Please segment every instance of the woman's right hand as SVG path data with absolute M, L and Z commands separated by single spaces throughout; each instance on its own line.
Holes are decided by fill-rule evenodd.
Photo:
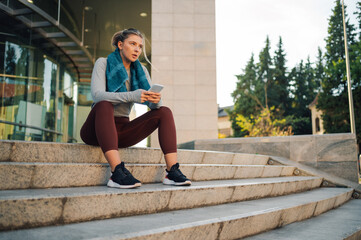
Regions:
M 141 103 L 146 102 L 144 101 L 148 101 L 154 103 L 158 103 L 160 101 L 161 95 L 160 93 L 156 93 L 147 91 L 142 91 L 141 98 Z

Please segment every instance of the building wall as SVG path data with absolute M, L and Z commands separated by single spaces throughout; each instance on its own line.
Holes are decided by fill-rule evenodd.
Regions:
M 233 135 L 233 130 L 231 126 L 231 123 L 229 119 L 229 116 L 226 116 L 222 117 L 218 117 L 218 133 L 221 134 L 225 135 L 225 137 L 229 137 L 229 136 Z
M 153 82 L 162 84 L 166 87 L 162 90 L 163 103 L 172 109 L 175 119 L 177 131 L 177 141 L 180 143 L 196 139 L 208 139 L 217 138 L 217 112 L 216 89 L 216 53 L 215 30 L 215 0 L 152 0 L 152 78 Z M 156 135 L 152 135 L 151 146 L 158 146 L 158 139 Z
M 312 128 L 312 134 L 323 134 L 324 132 L 322 116 L 322 112 L 317 110 L 316 107 L 316 105 L 314 105 L 310 107 L 311 112 Z M 316 118 L 320 119 L 319 120 L 319 128 L 316 127 Z

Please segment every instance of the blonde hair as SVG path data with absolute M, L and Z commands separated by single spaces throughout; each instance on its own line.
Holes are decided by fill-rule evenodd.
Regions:
M 124 42 L 124 40 L 128 38 L 131 35 L 136 35 L 144 39 L 144 38 L 142 34 L 139 30 L 132 28 L 128 28 L 130 29 L 125 29 L 121 31 L 115 33 L 112 38 L 111 42 L 112 46 L 117 47 L 115 48 L 119 47 L 117 46 L 119 41 Z

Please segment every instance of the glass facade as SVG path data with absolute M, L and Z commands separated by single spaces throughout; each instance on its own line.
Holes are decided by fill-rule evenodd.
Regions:
M 67 130 L 64 137 L 64 131 L 66 126 L 61 123 L 65 122 L 62 118 L 64 111 L 74 116 L 74 102 L 72 99 L 74 95 L 74 79 L 64 66 L 47 55 L 38 48 L 25 45 L 20 45 L 4 39 L 5 41 L 0 41 L 0 56 L 3 60 L 1 65 L 0 82 L 0 120 L 4 120 L 0 126 L 0 139 L 27 140 L 54 141 L 63 141 L 67 142 L 72 141 L 73 133 Z
M 143 32 L 147 38 L 148 58 L 151 58 L 150 23 L 151 0 L 139 0 L 136 5 L 132 0 L 110 0 L 106 1 L 90 0 L 77 1 L 63 0 L 0 0 L 0 75 L 0 139 L 35 141 L 80 142 L 79 131 L 90 109 L 92 102 L 90 90 L 90 81 L 93 63 L 99 57 L 106 57 L 113 49 L 110 44 L 110 40 L 114 32 L 131 27 L 137 28 Z M 146 18 L 140 16 L 144 11 L 148 14 Z

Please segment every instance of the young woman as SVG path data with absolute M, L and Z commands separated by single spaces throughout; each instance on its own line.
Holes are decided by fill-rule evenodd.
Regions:
M 125 167 L 119 156 L 118 148 L 125 148 L 133 145 L 139 142 L 151 134 L 154 130 L 158 128 L 158 133 L 160 146 L 165 157 L 166 165 L 166 176 L 163 181 L 164 184 L 172 185 L 191 186 L 191 181 L 184 176 L 180 170 L 177 161 L 176 134 L 174 121 L 172 113 L 169 108 L 162 106 L 161 99 L 161 94 L 148 91 L 152 84 L 147 69 L 141 65 L 138 59 L 142 51 L 143 43 L 143 36 L 138 30 L 131 28 L 115 33 L 112 39 L 112 45 L 117 49 L 106 58 L 99 58 L 95 63 L 92 75 L 91 86 L 91 92 L 94 103 L 87 119 L 80 132 L 82 140 L 87 144 L 91 145 L 100 146 L 111 168 L 112 174 L 107 185 L 108 187 L 127 188 L 132 188 L 141 186 L 140 181 L 135 178 Z M 134 103 L 142 103 L 147 105 L 152 110 L 129 122 L 129 114 Z

